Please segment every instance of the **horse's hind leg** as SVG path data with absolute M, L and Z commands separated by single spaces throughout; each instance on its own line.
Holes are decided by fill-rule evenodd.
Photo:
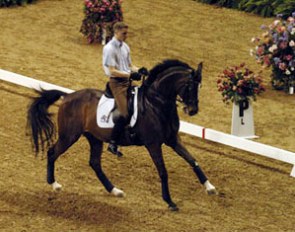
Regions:
M 62 186 L 57 182 L 56 182 L 54 173 L 55 167 L 55 162 L 58 158 L 61 155 L 74 143 L 78 140 L 80 136 L 76 135 L 77 136 L 71 136 L 67 137 L 63 136 L 59 136 L 59 138 L 55 144 L 48 150 L 47 155 L 47 180 L 48 184 L 52 185 L 53 189 L 56 190 L 60 190 Z
M 103 142 L 95 138 L 92 134 L 88 133 L 84 133 L 85 136 L 89 142 L 91 151 L 90 154 L 90 159 L 89 164 L 95 172 L 98 178 L 101 182 L 107 191 L 118 197 L 122 197 L 126 194 L 121 190 L 113 186 L 113 185 L 104 173 L 101 166 L 101 157 L 103 145 Z

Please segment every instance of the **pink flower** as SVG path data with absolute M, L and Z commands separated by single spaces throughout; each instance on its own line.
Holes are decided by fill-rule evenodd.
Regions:
M 279 44 L 279 48 L 284 49 L 286 49 L 288 45 L 288 42 L 286 41 L 281 41 Z
M 273 23 L 274 26 L 277 26 L 280 22 L 280 20 L 275 20 Z
M 279 26 L 277 29 L 279 33 L 281 33 L 285 31 L 286 31 L 286 27 L 282 26 Z
M 218 91 L 223 91 L 224 89 L 223 85 L 221 85 L 218 87 Z
M 260 92 L 259 89 L 255 88 L 254 91 L 255 94 L 258 94 Z
M 286 58 L 285 59 L 288 61 L 292 60 L 293 56 L 292 55 L 288 55 L 284 57 Z
M 237 84 L 237 86 L 242 86 L 244 84 L 244 80 L 239 80 Z
M 264 63 L 266 66 L 270 66 L 271 64 L 269 56 L 264 56 L 263 59 Z
M 259 46 L 257 50 L 257 53 L 260 57 L 264 52 L 264 47 L 263 46 Z
M 287 68 L 286 64 L 284 63 L 279 63 L 279 69 L 284 70 Z
M 292 17 L 288 17 L 287 21 L 291 23 L 295 21 L 295 19 Z

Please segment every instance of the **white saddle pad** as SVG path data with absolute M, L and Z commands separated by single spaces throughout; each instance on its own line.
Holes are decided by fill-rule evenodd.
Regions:
M 114 127 L 113 116 L 113 112 L 111 112 L 114 107 L 115 102 L 114 98 L 108 98 L 104 95 L 102 95 L 97 107 L 97 118 L 96 116 L 98 126 L 101 128 L 112 128 Z M 130 123 L 130 125 L 132 128 L 135 124 L 137 119 L 138 111 L 137 102 L 138 104 L 138 87 L 135 87 L 134 102 L 133 101 L 134 112 L 131 118 Z

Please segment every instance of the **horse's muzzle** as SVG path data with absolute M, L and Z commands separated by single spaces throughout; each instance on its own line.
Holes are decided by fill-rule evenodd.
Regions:
M 198 113 L 198 108 L 197 107 L 193 107 L 185 106 L 183 109 L 185 113 L 189 115 L 190 116 L 192 116 Z

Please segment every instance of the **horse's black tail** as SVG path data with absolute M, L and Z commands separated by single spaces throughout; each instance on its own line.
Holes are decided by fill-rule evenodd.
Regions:
M 67 95 L 67 93 L 61 91 L 55 90 L 51 90 L 47 91 L 43 90 L 39 92 L 40 96 L 35 98 L 29 107 L 27 115 L 27 127 L 31 133 L 33 147 L 37 155 L 39 151 L 40 145 L 43 152 L 44 148 L 44 144 L 47 143 L 47 147 L 51 145 L 53 141 L 53 136 L 55 133 L 55 129 L 54 124 L 51 119 L 52 114 L 48 113 L 48 108 L 62 96 Z

